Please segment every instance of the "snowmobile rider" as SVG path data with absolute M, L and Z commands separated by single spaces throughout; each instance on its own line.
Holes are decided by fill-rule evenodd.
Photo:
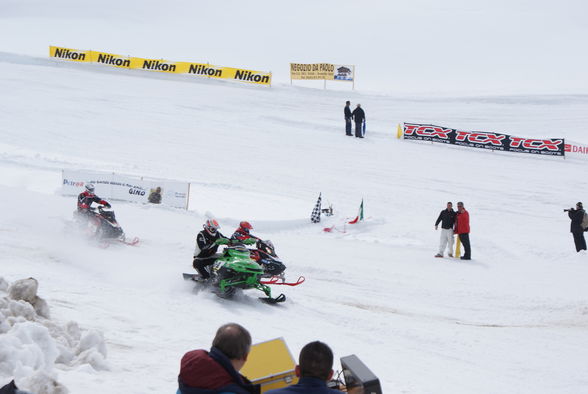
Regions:
M 79 194 L 77 204 L 77 210 L 78 214 L 85 215 L 91 215 L 92 211 L 91 207 L 92 203 L 102 204 L 108 208 L 112 207 L 107 201 L 102 199 L 94 194 L 95 189 L 94 185 L 90 183 L 85 185 L 85 190 Z
M 208 219 L 203 226 L 204 229 L 198 233 L 196 240 L 196 244 L 193 261 L 193 266 L 199 273 L 202 280 L 206 280 L 210 278 L 210 274 L 205 267 L 212 265 L 216 260 L 218 256 L 215 256 L 219 246 L 216 241 L 220 239 L 225 239 L 227 238 L 218 231 L 220 227 L 219 223 L 214 219 Z
M 253 228 L 249 222 L 245 221 L 241 221 L 238 228 L 237 228 L 231 237 L 232 243 L 239 243 L 252 244 L 256 242 L 259 238 L 250 234 L 250 232 Z

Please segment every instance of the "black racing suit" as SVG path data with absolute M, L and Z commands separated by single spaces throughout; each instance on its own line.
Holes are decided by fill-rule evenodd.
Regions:
M 198 233 L 196 240 L 196 246 L 193 261 L 193 266 L 199 273 L 204 280 L 211 276 L 205 267 L 212 265 L 218 257 L 215 255 L 219 246 L 216 242 L 219 238 L 227 238 L 218 231 L 213 235 L 206 230 L 203 230 Z

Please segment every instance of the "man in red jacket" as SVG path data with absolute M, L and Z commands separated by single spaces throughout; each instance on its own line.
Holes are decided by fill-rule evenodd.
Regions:
M 228 323 L 219 328 L 213 341 L 210 352 L 203 350 L 195 350 L 187 352 L 182 359 L 178 378 L 179 388 L 176 394 L 205 394 L 225 392 L 239 394 L 260 394 L 260 385 L 254 385 L 238 372 L 244 365 L 251 347 L 251 336 L 245 328 L 235 323 Z
M 458 234 L 460 240 L 464 247 L 464 255 L 460 258 L 463 260 L 471 260 L 471 252 L 469 236 L 470 230 L 469 217 L 469 213 L 464 207 L 463 202 L 458 202 L 457 205 L 458 211 L 456 216 L 455 233 Z

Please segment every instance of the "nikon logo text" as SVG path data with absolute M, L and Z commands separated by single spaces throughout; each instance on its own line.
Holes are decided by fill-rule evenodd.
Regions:
M 250 71 L 241 70 L 237 70 L 235 74 L 235 78 L 233 79 L 237 79 L 243 81 L 251 82 L 268 84 L 269 82 L 269 76 L 265 75 L 265 76 L 258 75 L 260 74 L 255 74 Z
M 128 59 L 123 59 L 115 57 L 111 55 L 103 54 L 99 54 L 97 60 L 98 63 L 122 67 L 130 67 L 130 60 Z
M 62 48 L 56 48 L 55 51 L 55 57 L 66 59 L 76 60 L 83 61 L 87 58 L 85 53 L 74 52 L 68 49 Z
M 202 75 L 213 77 L 217 77 L 222 78 L 222 70 L 208 67 L 205 66 L 200 64 L 196 65 L 190 64 L 188 72 L 193 74 Z
M 145 60 L 142 67 L 143 69 L 147 69 L 156 71 L 175 72 L 176 70 L 176 65 L 164 63 L 161 62 L 156 60 Z

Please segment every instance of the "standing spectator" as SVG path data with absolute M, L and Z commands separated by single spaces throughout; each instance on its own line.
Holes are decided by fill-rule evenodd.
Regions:
M 332 389 L 327 386 L 327 382 L 333 377 L 333 354 L 330 348 L 326 344 L 319 341 L 315 341 L 304 346 L 299 355 L 299 365 L 296 366 L 295 371 L 296 375 L 299 379 L 298 383 L 284 388 L 267 391 L 267 394 L 295 394 L 299 393 L 322 394 L 333 394 L 342 393 L 341 391 Z
M 345 127 L 346 135 L 348 136 L 352 136 L 352 128 L 351 124 L 352 120 L 352 113 L 350 109 L 350 101 L 346 101 L 346 104 L 344 108 Z
M 357 105 L 356 109 L 352 112 L 352 116 L 355 122 L 355 137 L 359 138 L 363 138 L 363 129 L 362 131 L 363 124 L 365 120 L 365 113 L 363 109 L 361 108 L 361 104 L 357 104 Z
M 457 202 L 458 211 L 456 215 L 455 233 L 458 234 L 460 240 L 464 247 L 464 254 L 461 258 L 461 260 L 471 260 L 471 251 L 469 235 L 470 231 L 470 226 L 469 215 L 468 211 L 464 207 L 463 202 Z
M 440 237 L 440 245 L 439 252 L 434 256 L 442 258 L 444 255 L 445 248 L 448 246 L 448 256 L 453 258 L 452 249 L 453 251 L 454 238 L 453 229 L 455 222 L 456 213 L 452 208 L 452 202 L 447 202 L 447 208 L 441 211 L 435 223 L 435 230 L 437 230 L 439 223 L 441 223 L 442 229 Z
M 575 209 L 573 208 L 563 210 L 568 212 L 568 215 L 571 220 L 570 231 L 572 232 L 576 249 L 578 253 L 582 250 L 587 250 L 587 247 L 583 232 L 582 222 L 584 218 L 585 211 L 583 208 L 582 202 L 578 202 Z
M 260 385 L 254 385 L 243 376 L 239 372 L 245 363 L 251 347 L 251 336 L 245 328 L 235 323 L 229 323 L 220 327 L 217 331 L 210 352 L 203 350 L 195 350 L 187 352 L 182 358 L 178 379 L 179 387 L 177 394 L 193 394 L 218 393 L 255 394 L 260 393 Z

